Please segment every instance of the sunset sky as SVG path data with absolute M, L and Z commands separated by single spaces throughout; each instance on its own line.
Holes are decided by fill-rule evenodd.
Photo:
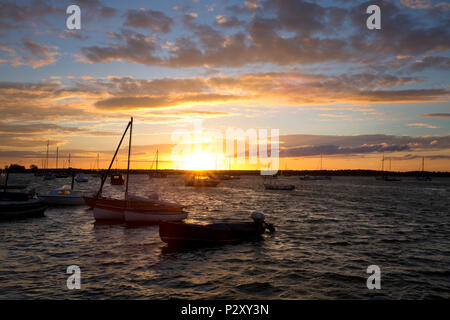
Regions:
M 231 1 L 222 0 L 150 1 L 49 1 L 2 1 L 0 6 L 0 167 L 13 163 L 42 166 L 48 140 L 52 158 L 58 146 L 61 166 L 70 152 L 73 167 L 94 168 L 98 152 L 101 167 L 107 166 L 130 116 L 134 116 L 132 168 L 149 168 L 158 148 L 161 168 L 182 168 L 191 158 L 176 160 L 172 158 L 173 132 L 177 130 L 193 130 L 195 121 L 202 120 L 203 128 L 225 131 L 229 128 L 280 129 L 280 169 L 318 169 L 321 155 L 324 169 L 381 169 L 381 156 L 392 160 L 392 170 L 404 171 L 420 169 L 422 157 L 426 157 L 426 170 L 450 171 L 450 2 L 442 0 L 340 1 L 265 0 Z M 81 30 L 66 30 L 66 7 L 75 3 L 81 7 Z M 366 8 L 373 3 L 381 7 L 381 30 L 368 30 Z M 253 166 L 234 165 L 229 161 L 218 168 L 247 169 Z M 126 167 L 125 144 L 119 158 L 119 166 Z M 56 166 L 53 157 L 48 165 Z

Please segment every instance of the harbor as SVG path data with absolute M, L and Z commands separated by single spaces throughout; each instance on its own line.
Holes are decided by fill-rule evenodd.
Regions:
M 158 225 L 130 225 L 124 222 L 113 224 L 96 223 L 91 210 L 87 205 L 75 207 L 59 206 L 46 208 L 45 217 L 23 219 L 0 223 L 0 239 L 3 245 L 0 273 L 1 298 L 16 299 L 48 298 L 52 299 L 71 298 L 99 299 L 110 298 L 155 299 L 181 298 L 228 299 L 367 299 L 374 295 L 365 288 L 366 274 L 361 265 L 368 265 L 376 261 L 384 266 L 386 278 L 382 289 L 375 294 L 394 299 L 444 298 L 449 290 L 448 273 L 449 224 L 441 222 L 448 221 L 450 178 L 435 178 L 426 185 L 412 177 L 402 179 L 401 185 L 376 181 L 371 177 L 335 177 L 330 181 L 302 181 L 296 176 L 280 177 L 288 183 L 296 185 L 295 190 L 289 192 L 265 190 L 259 176 L 241 175 L 239 180 L 222 181 L 216 188 L 194 188 L 184 186 L 184 175 L 171 175 L 155 184 L 149 183 L 148 174 L 130 174 L 130 192 L 143 196 L 156 192 L 169 202 L 180 202 L 188 208 L 189 215 L 185 222 L 196 224 L 251 221 L 250 214 L 256 210 L 263 212 L 276 229 L 275 233 L 266 233 L 261 240 L 216 246 L 171 250 L 160 238 Z M 70 178 L 47 181 L 33 175 L 20 173 L 10 175 L 11 183 L 28 185 L 44 195 L 62 184 L 70 184 Z M 79 265 L 83 273 L 83 290 L 71 291 L 65 288 L 66 275 L 65 268 L 73 264 Z M 90 177 L 88 183 L 75 184 L 75 188 L 85 194 L 96 193 L 101 181 Z M 112 186 L 106 183 L 104 193 L 112 197 L 122 198 L 126 186 Z

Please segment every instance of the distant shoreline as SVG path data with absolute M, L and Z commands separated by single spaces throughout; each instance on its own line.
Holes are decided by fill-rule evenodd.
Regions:
M 307 175 L 314 176 L 379 176 L 408 177 L 426 176 L 435 177 L 450 177 L 450 171 L 445 172 L 413 171 L 400 172 L 373 170 L 280 170 L 277 175 L 292 176 L 303 176 Z M 260 175 L 260 170 L 210 170 L 208 171 L 199 171 L 202 173 L 207 173 L 215 175 L 233 175 L 237 176 L 246 175 Z M 67 173 L 71 171 L 68 169 L 41 169 L 35 170 L 27 169 L 23 171 L 11 171 L 11 173 L 38 173 L 36 172 Z M 195 173 L 195 171 L 187 170 L 162 169 L 158 171 L 171 175 L 182 175 L 188 173 Z M 97 170 L 71 168 L 75 174 L 79 172 L 88 173 L 97 173 L 106 171 L 106 169 L 97 171 Z M 133 174 L 148 174 L 155 171 L 154 170 L 142 169 L 129 170 Z M 123 169 L 115 170 L 115 169 L 110 172 L 118 172 L 125 174 L 127 170 Z

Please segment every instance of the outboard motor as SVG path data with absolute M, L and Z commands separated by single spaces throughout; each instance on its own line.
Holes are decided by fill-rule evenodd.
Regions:
M 260 212 L 254 211 L 251 215 L 251 217 L 255 223 L 259 223 L 265 225 L 266 228 L 271 232 L 275 232 L 275 228 L 274 228 L 273 224 L 266 223 L 264 214 Z

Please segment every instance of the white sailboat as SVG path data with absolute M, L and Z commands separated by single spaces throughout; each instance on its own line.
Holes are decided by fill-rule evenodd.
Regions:
M 120 221 L 146 223 L 153 223 L 163 221 L 179 221 L 187 218 L 187 212 L 184 211 L 184 206 L 177 204 L 158 200 L 153 197 L 145 198 L 129 194 L 129 179 L 133 118 L 131 118 L 120 141 L 106 174 L 103 175 L 100 188 L 95 197 L 84 197 L 85 203 L 93 207 L 94 218 L 98 221 Z M 128 159 L 126 183 L 125 195 L 124 199 L 117 199 L 102 197 L 102 190 L 106 179 L 128 129 L 130 130 L 129 144 L 128 149 Z

